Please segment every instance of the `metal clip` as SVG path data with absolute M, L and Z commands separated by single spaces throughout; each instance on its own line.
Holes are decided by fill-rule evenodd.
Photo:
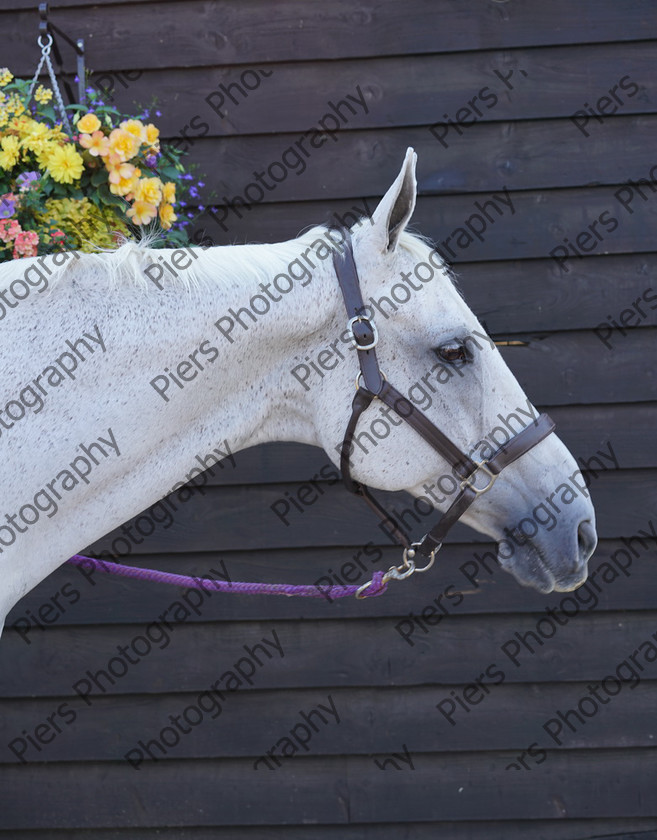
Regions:
M 403 560 L 400 566 L 391 566 L 387 572 L 383 575 L 382 583 L 386 583 L 391 580 L 403 580 L 411 576 L 416 572 L 424 572 L 431 568 L 434 563 L 436 555 L 442 544 L 439 545 L 431 551 L 428 563 L 423 567 L 419 568 L 415 566 L 414 558 L 416 553 L 415 548 L 420 544 L 415 542 L 410 548 L 405 548 L 403 552 Z M 370 587 L 373 581 L 371 579 L 356 590 L 355 597 L 362 600 L 365 596 L 361 594 Z

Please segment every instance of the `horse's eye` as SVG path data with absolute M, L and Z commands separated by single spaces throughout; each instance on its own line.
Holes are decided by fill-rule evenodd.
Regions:
M 433 352 L 442 360 L 448 363 L 453 364 L 460 362 L 469 362 L 471 357 L 465 344 L 455 340 L 433 349 Z

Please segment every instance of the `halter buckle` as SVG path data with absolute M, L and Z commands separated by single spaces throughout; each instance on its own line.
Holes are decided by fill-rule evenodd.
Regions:
M 488 491 L 493 485 L 498 476 L 498 474 L 491 471 L 488 467 L 488 460 L 475 461 L 476 467 L 472 473 L 461 481 L 459 489 L 464 490 L 469 487 L 476 495 L 480 495 Z M 483 471 L 488 478 L 487 483 L 484 487 L 480 488 L 476 487 L 475 482 L 475 477 L 479 471 Z
M 359 350 L 369 350 L 374 348 L 378 343 L 378 331 L 374 322 L 370 319 L 362 315 L 358 315 L 351 318 L 347 323 L 347 330 L 351 336 L 351 343 L 353 347 Z M 371 329 L 373 336 L 372 341 L 368 344 L 359 344 L 354 331 L 354 324 L 357 322 L 366 322 Z

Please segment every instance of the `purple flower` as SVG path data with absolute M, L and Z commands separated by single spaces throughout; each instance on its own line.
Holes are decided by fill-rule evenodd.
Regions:
M 205 186 L 205 183 L 201 181 L 198 181 L 198 187 L 202 187 L 201 188 Z
M 40 173 L 36 171 L 28 171 L 20 174 L 17 178 L 17 183 L 19 186 L 21 192 L 25 192 L 40 179 Z
M 155 113 L 157 117 L 161 117 L 162 115 L 162 113 L 158 110 L 156 110 Z
M 203 212 L 205 210 L 205 206 L 203 205 L 198 205 L 198 208 L 199 212 Z
M 199 196 L 198 189 L 197 191 L 196 187 L 192 186 L 189 191 L 190 196 L 194 198 L 198 198 Z
M 150 168 L 154 168 L 156 165 L 157 161 L 157 157 L 158 156 L 150 154 L 152 155 L 148 155 L 145 159 L 146 165 Z
M 15 200 L 11 194 L 6 194 L 0 198 L 0 219 L 10 218 L 13 214 L 15 210 Z

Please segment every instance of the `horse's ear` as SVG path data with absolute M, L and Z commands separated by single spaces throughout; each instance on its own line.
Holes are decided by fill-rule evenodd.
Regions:
M 413 148 L 409 147 L 399 174 L 378 205 L 373 214 L 372 222 L 381 251 L 393 251 L 415 208 L 417 183 L 415 173 L 417 156 Z

